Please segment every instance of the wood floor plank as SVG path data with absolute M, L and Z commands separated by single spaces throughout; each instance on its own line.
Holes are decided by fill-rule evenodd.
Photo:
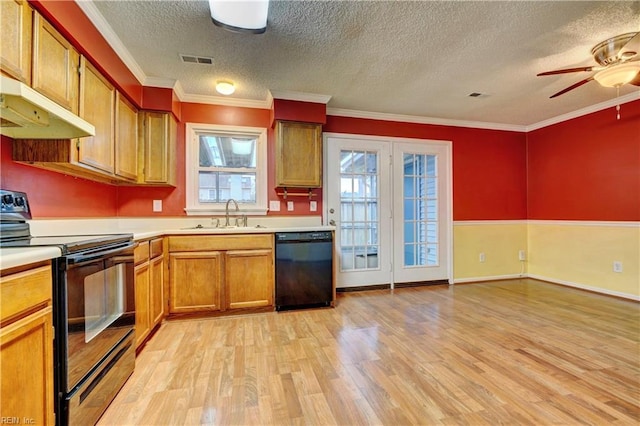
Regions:
M 528 279 L 462 285 L 422 287 L 340 294 L 336 308 L 209 318 L 165 321 L 137 359 L 135 371 L 101 419 L 98 425 L 304 425 L 485 425 L 506 424 L 529 425 L 638 425 L 640 421 L 640 304 Z

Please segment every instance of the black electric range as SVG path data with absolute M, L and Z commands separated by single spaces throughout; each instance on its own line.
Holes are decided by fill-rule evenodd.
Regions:
M 54 364 L 54 398 L 57 425 L 80 424 L 95 424 L 134 369 L 135 363 L 135 301 L 134 258 L 133 251 L 136 245 L 131 234 L 62 235 L 32 236 L 27 221 L 32 218 L 27 195 L 18 191 L 0 190 L 0 248 L 59 247 L 62 255 L 51 260 L 52 272 L 52 292 L 53 320 L 56 336 L 53 342 Z M 15 398 L 24 397 L 17 392 Z

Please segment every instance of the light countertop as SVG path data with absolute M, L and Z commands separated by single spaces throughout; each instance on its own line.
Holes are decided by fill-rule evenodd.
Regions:
M 137 223 L 127 223 L 125 227 L 121 225 L 113 228 L 112 223 L 105 227 L 95 227 L 91 234 L 126 233 L 131 233 L 136 241 L 172 235 L 218 235 L 272 233 L 287 232 L 330 231 L 336 229 L 332 226 L 328 226 L 308 224 L 301 224 L 297 226 L 286 227 L 279 223 L 275 226 L 255 226 L 228 228 L 218 227 L 220 228 L 209 227 L 195 228 L 195 226 L 175 228 L 167 223 L 160 224 L 156 229 L 149 229 L 149 226 L 139 227 Z M 28 248 L 6 248 L 0 249 L 0 270 L 25 265 L 55 258 L 61 256 L 61 250 L 56 247 L 32 247 Z M 59 232 L 55 232 L 49 227 L 41 232 L 34 232 L 32 227 L 32 235 L 70 235 L 88 233 L 81 227 L 75 232 Z M 169 226 L 165 228 L 161 225 Z
M 56 247 L 32 247 L 28 248 L 4 248 L 0 249 L 0 270 L 4 270 L 10 268 L 48 260 L 61 256 L 61 250 Z

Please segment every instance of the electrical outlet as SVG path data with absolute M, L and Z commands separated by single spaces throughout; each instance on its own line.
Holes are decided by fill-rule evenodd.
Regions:
M 519 260 L 521 261 L 525 261 L 526 259 L 526 257 L 525 250 L 519 250 L 518 255 Z
M 613 272 L 618 273 L 622 273 L 623 271 L 623 265 L 621 261 L 614 261 L 613 264 Z
M 317 201 L 310 201 L 310 211 L 313 212 L 317 211 Z
M 281 208 L 279 200 L 270 200 L 269 203 L 269 210 L 272 211 L 280 211 Z
M 479 262 L 484 263 L 486 259 L 485 253 L 480 253 L 479 256 Z
M 287 211 L 294 211 L 294 202 L 292 201 L 287 201 Z
M 162 212 L 162 200 L 153 200 L 153 204 L 152 211 L 155 212 Z

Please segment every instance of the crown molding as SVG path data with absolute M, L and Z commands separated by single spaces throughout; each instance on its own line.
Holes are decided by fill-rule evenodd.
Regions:
M 139 82 L 143 85 L 147 77 L 143 70 L 138 64 L 100 12 L 96 7 L 92 0 L 85 1 L 76 1 L 76 5 L 80 8 L 104 38 L 116 54 Z
M 638 91 L 604 102 L 586 107 L 575 111 L 557 116 L 531 125 L 525 127 L 527 132 L 539 129 L 586 115 L 619 105 L 640 99 L 640 88 Z
M 394 114 L 353 110 L 336 108 L 327 108 L 327 115 L 369 119 L 388 121 L 405 122 L 423 124 L 439 125 L 459 127 L 463 127 L 506 131 L 525 132 L 526 126 L 497 123 L 484 122 L 460 120 L 418 116 Z
M 177 85 L 177 80 L 173 79 L 157 77 L 152 77 L 146 76 L 143 83 L 144 86 L 153 87 L 164 88 L 175 89 L 176 83 Z
M 181 102 L 229 106 L 262 109 L 270 109 L 272 101 L 269 101 L 269 97 L 265 100 L 242 99 L 217 96 L 204 95 L 184 94 L 180 99 Z
M 291 100 L 298 101 L 317 103 L 327 104 L 332 96 L 330 95 L 317 94 L 300 92 L 290 91 L 285 91 L 271 90 L 270 93 L 273 99 Z

